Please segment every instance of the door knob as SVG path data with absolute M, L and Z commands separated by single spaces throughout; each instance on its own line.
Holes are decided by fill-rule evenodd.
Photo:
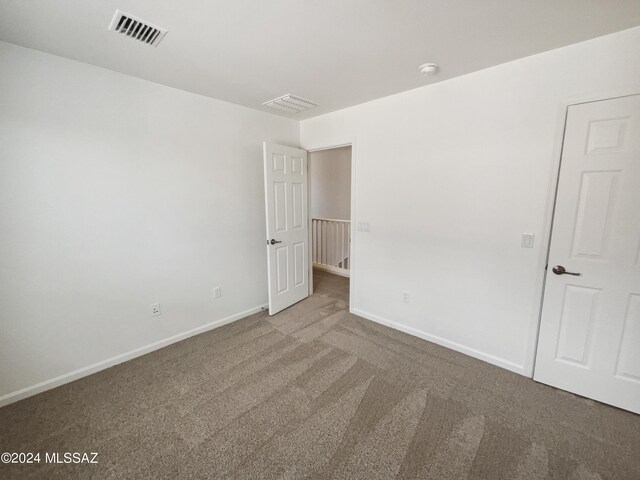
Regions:
M 272 245 L 280 243 L 282 243 L 282 241 L 278 241 L 274 239 L 271 239 L 269 243 Z
M 554 267 L 553 266 L 552 270 L 554 274 L 559 275 L 563 275 L 563 274 L 576 276 L 580 276 L 582 274 L 578 273 L 570 272 L 566 271 L 565 267 L 561 266 L 562 265 L 558 265 Z

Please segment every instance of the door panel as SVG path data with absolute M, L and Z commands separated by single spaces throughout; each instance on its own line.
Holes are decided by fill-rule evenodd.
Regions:
M 287 228 L 286 201 L 286 183 L 282 182 L 274 182 L 274 195 L 273 199 L 274 205 L 275 219 L 274 232 L 279 233 L 286 232 Z
M 309 229 L 308 225 L 307 172 L 307 151 L 264 142 L 265 195 L 268 267 L 269 311 L 272 315 L 309 296 L 308 272 L 309 268 L 308 255 Z
M 307 274 L 305 270 L 306 263 L 305 260 L 304 244 L 301 242 L 294 244 L 294 285 L 297 287 L 303 284 Z
M 534 377 L 538 381 L 629 410 L 640 413 L 640 263 L 637 258 L 640 241 L 640 95 L 570 106 L 568 110 L 552 233 Z M 554 270 L 556 266 L 564 266 L 565 272 Z
M 299 229 L 304 228 L 304 212 L 305 204 L 304 191 L 305 191 L 303 183 L 292 183 L 292 198 L 293 218 L 292 227 L 295 229 Z
M 573 257 L 586 257 L 602 259 L 607 234 L 612 232 L 606 227 L 613 213 L 611 208 L 615 201 L 615 194 L 618 172 L 584 172 L 582 178 L 573 246 Z
M 563 307 L 560 318 L 560 331 L 556 359 L 576 364 L 588 368 L 593 323 L 599 289 L 589 288 L 572 285 L 566 285 L 563 303 Z
M 620 349 L 620 357 L 617 365 L 616 374 L 625 379 L 634 382 L 640 382 L 640 355 L 637 354 L 640 347 L 640 294 L 631 294 L 629 298 L 625 323 Z
M 288 282 L 288 256 L 287 252 L 288 248 L 285 246 L 281 247 L 275 247 L 276 262 L 275 269 L 276 267 L 277 287 L 277 294 L 281 294 L 287 292 L 289 287 Z

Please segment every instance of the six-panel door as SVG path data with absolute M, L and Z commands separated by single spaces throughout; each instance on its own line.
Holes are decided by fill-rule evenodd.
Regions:
M 555 210 L 534 378 L 538 381 L 629 410 L 640 413 L 640 95 L 631 96 L 571 106 L 568 111 Z M 552 268 L 564 266 L 565 274 L 553 273 Z
M 305 298 L 309 295 L 308 277 L 309 273 L 308 254 L 309 236 L 307 196 L 308 181 L 307 174 L 307 151 L 265 142 L 264 147 L 265 191 L 267 236 L 269 310 L 272 315 Z

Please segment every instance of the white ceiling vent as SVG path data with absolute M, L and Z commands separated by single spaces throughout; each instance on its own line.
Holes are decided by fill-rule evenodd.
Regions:
M 149 45 L 157 46 L 162 39 L 166 35 L 167 30 L 161 27 L 152 24 L 133 15 L 117 10 L 116 11 L 108 29 L 125 35 L 133 39 Z
M 288 94 L 283 96 L 282 96 L 264 103 L 263 105 L 273 108 L 291 113 L 298 113 L 318 105 L 312 101 Z

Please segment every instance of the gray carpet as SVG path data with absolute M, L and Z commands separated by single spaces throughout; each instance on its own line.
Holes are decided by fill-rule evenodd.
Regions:
M 0 409 L 0 451 L 45 452 L 99 452 L 98 465 L 0 465 L 0 478 L 106 478 L 369 479 L 640 479 L 640 417 L 536 383 L 531 380 L 347 313 L 348 280 L 317 272 L 315 295 L 274 317 L 259 314 L 187 340 L 78 381 Z

